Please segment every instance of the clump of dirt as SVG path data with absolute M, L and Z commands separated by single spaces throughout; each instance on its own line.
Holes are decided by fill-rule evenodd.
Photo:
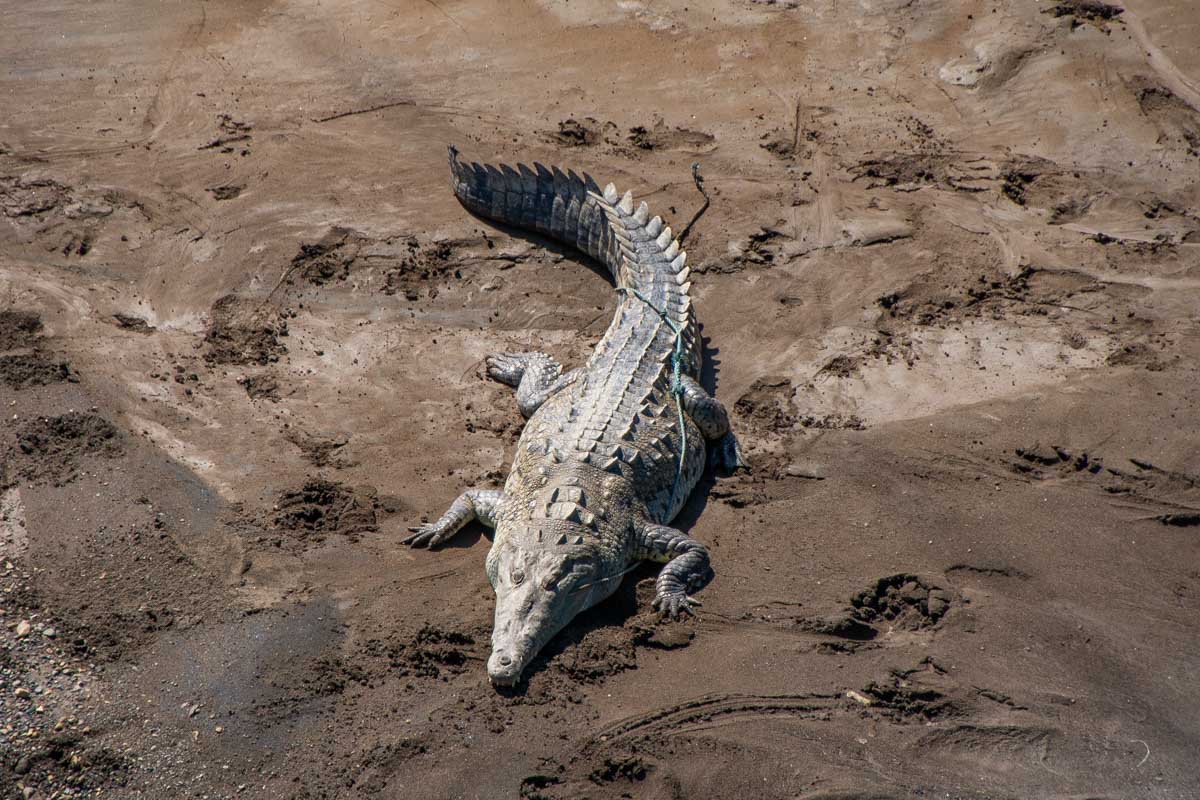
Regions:
M 398 675 L 446 680 L 451 676 L 461 674 L 467 670 L 469 661 L 482 658 L 476 651 L 476 637 L 469 633 L 445 629 L 427 624 L 407 641 L 385 643 L 377 640 L 368 643 L 367 649 L 382 652 L 389 660 L 391 667 Z
M 40 316 L 35 313 L 21 310 L 8 309 L 0 311 L 0 351 L 4 351 L 31 346 L 35 343 L 40 336 L 43 326 Z
M 793 405 L 795 389 L 789 378 L 767 376 L 755 380 L 748 391 L 736 401 L 735 408 L 738 415 L 756 427 L 775 432 L 785 431 L 792 428 L 798 420 Z
M 322 479 L 307 480 L 300 488 L 283 492 L 276 505 L 271 523 L 276 530 L 290 532 L 306 540 L 322 541 L 327 533 L 340 534 L 354 539 L 360 533 L 378 530 L 377 513 L 379 502 L 376 490 L 371 487 L 348 487 L 343 484 Z
M 224 201 L 238 198 L 245 187 L 241 185 L 229 184 L 210 188 L 208 190 L 213 196 L 215 200 Z
M 887 683 L 871 682 L 861 694 L 871 701 L 871 707 L 882 711 L 900 721 L 928 722 L 956 715 L 957 705 L 942 693 L 932 688 L 916 686 L 896 675 Z
M 285 436 L 288 440 L 301 449 L 306 459 L 315 466 L 319 467 L 332 466 L 340 468 L 351 465 L 348 461 L 338 456 L 338 452 L 348 444 L 350 438 L 346 436 L 327 436 L 313 435 L 294 429 L 289 429 Z
M 27 424 L 18 431 L 16 444 L 9 448 L 2 484 L 9 487 L 18 481 L 38 483 L 51 483 L 56 486 L 62 486 L 77 477 L 80 458 L 84 456 L 117 457 L 125 450 L 120 432 L 110 422 L 97 414 L 76 412 L 49 418 L 40 418 Z
M 305 279 L 316 285 L 324 285 L 334 280 L 341 281 L 346 279 L 358 255 L 359 247 L 363 237 L 350 229 L 338 226 L 333 228 L 317 242 L 312 244 L 301 244 L 299 253 L 292 260 L 291 270 L 298 270 Z
M 53 180 L 43 178 L 27 180 L 16 176 L 0 176 L 0 209 L 8 218 L 31 217 L 38 217 L 65 205 L 69 197 L 69 188 Z
M 604 140 L 606 133 L 615 133 L 617 129 L 613 123 L 609 122 L 603 124 L 593 117 L 586 117 L 579 121 L 572 117 L 558 123 L 557 131 L 548 131 L 544 135 L 547 141 L 563 146 L 571 147 L 592 146 Z
M 0 761 L 0 785 L 15 787 L 20 783 L 29 786 L 58 784 L 63 797 L 72 792 L 81 796 L 90 796 L 92 792 L 103 793 L 103 789 L 126 786 L 131 765 L 125 757 L 106 747 L 86 744 L 84 735 L 75 731 L 64 731 L 42 739 L 20 740 L 14 752 L 7 753 Z M 34 797 L 31 793 L 22 793 L 14 790 L 14 794 L 3 797 Z
M 889 188 L 903 192 L 912 192 L 925 187 L 937 187 L 966 192 L 981 192 L 994 188 L 999 173 L 995 164 L 985 158 L 957 153 L 905 153 L 885 158 L 862 161 L 851 170 L 854 181 L 864 180 L 868 189 Z
M 1160 140 L 1176 139 L 1182 142 L 1191 157 L 1200 157 L 1200 117 L 1191 106 L 1168 88 L 1144 76 L 1135 76 L 1127 82 L 1136 93 L 1141 113 L 1154 122 L 1160 133 Z
M 915 575 L 902 573 L 882 578 L 852 597 L 850 602 L 853 615 L 864 623 L 877 627 L 886 623 L 889 629 L 908 630 L 918 630 L 934 627 L 949 610 L 953 600 L 951 593 L 925 579 Z
M 277 361 L 288 350 L 278 339 L 288 334 L 287 322 L 270 307 L 254 300 L 230 294 L 219 298 L 210 311 L 211 322 L 204 341 L 206 349 L 204 359 L 211 364 L 245 365 L 252 364 L 263 365 Z
M 853 414 L 845 415 L 837 413 L 820 415 L 811 415 L 805 414 L 798 417 L 797 421 L 800 426 L 805 428 L 839 430 L 843 429 L 854 430 L 866 430 L 866 422 L 858 416 Z
M 71 371 L 68 363 L 48 360 L 40 353 L 18 354 L 0 356 L 0 381 L 12 388 L 20 389 L 32 386 L 41 386 L 61 382 L 77 382 L 77 378 Z
M 404 247 L 408 251 L 400 256 L 398 266 L 387 271 L 383 290 L 385 294 L 392 295 L 401 292 L 410 301 L 418 300 L 421 289 L 426 289 L 429 299 L 435 299 L 438 293 L 437 287 L 426 288 L 426 284 L 441 277 L 450 271 L 454 249 L 451 243 L 446 241 L 434 242 L 422 247 L 415 237 L 408 237 L 404 242 Z
M 1124 12 L 1123 8 L 1096 0 L 1063 0 L 1042 12 L 1058 18 L 1070 16 L 1072 29 L 1089 22 L 1102 30 L 1107 30 L 1106 23 L 1116 19 Z
M 710 147 L 715 141 L 715 137 L 707 133 L 678 127 L 670 127 L 661 119 L 657 119 L 650 128 L 635 126 L 629 130 L 627 141 L 639 149 L 648 150 L 701 150 Z
M 250 132 L 254 128 L 251 124 L 234 119 L 230 114 L 218 114 L 218 128 L 220 132 L 218 136 L 198 148 L 199 150 L 218 149 L 221 153 L 229 154 L 240 148 L 240 155 L 246 156 L 250 153 L 248 146 L 252 139 Z
M 155 331 L 155 327 L 149 324 L 146 319 L 125 313 L 119 312 L 113 315 L 113 317 L 119 327 L 123 329 L 138 333 L 149 334 Z
M 1110 366 L 1140 366 L 1150 371 L 1163 371 L 1168 365 L 1160 357 L 1160 353 L 1145 342 L 1132 342 L 1118 345 L 1107 357 L 1105 363 Z
M 309 696 L 323 697 L 340 694 L 351 684 L 370 686 L 369 673 L 359 665 L 336 655 L 326 655 L 317 658 L 311 663 L 301 679 L 301 683 Z
M 278 380 L 274 375 L 264 374 L 245 377 L 239 380 L 249 397 L 256 400 L 263 399 L 278 403 L 279 397 L 279 385 Z
M 589 780 L 598 785 L 602 785 L 619 781 L 634 783 L 643 781 L 653 769 L 653 765 L 636 756 L 631 755 L 622 757 L 605 757 L 603 764 L 589 774 Z

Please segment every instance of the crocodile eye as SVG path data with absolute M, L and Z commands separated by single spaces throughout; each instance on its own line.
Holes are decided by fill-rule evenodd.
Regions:
M 523 570 L 519 568 L 515 568 L 511 573 L 511 579 L 514 585 L 519 585 L 525 580 L 525 574 Z

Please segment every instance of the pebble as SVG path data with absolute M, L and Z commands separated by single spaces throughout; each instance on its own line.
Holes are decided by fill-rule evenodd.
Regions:
M 27 620 L 20 620 L 17 625 L 15 631 L 16 636 L 19 638 L 25 637 L 31 632 L 32 628 L 31 623 Z
M 44 629 L 43 634 L 46 638 L 54 639 L 57 633 L 55 627 L 48 627 Z
M 14 691 L 15 696 L 19 698 L 30 698 L 30 692 L 28 688 L 21 686 L 22 687 L 17 687 Z

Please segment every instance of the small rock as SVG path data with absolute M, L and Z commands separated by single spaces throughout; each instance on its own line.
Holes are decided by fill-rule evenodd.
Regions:
M 20 620 L 17 625 L 15 631 L 17 637 L 22 638 L 28 635 L 32 629 L 31 623 L 27 620 Z
M 28 756 L 22 756 L 17 762 L 13 769 L 16 774 L 21 775 L 26 774 L 30 768 L 30 762 Z
M 28 688 L 22 686 L 15 688 L 14 692 L 15 696 L 19 698 L 25 699 L 30 698 L 31 694 Z
M 54 627 L 46 627 L 43 632 L 43 636 L 51 639 L 55 638 L 57 632 Z

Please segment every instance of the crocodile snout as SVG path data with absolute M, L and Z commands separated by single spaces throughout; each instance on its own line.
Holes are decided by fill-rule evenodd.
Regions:
M 512 685 L 518 682 L 523 665 L 506 650 L 502 649 L 496 649 L 488 660 L 487 669 L 491 683 L 499 685 Z

